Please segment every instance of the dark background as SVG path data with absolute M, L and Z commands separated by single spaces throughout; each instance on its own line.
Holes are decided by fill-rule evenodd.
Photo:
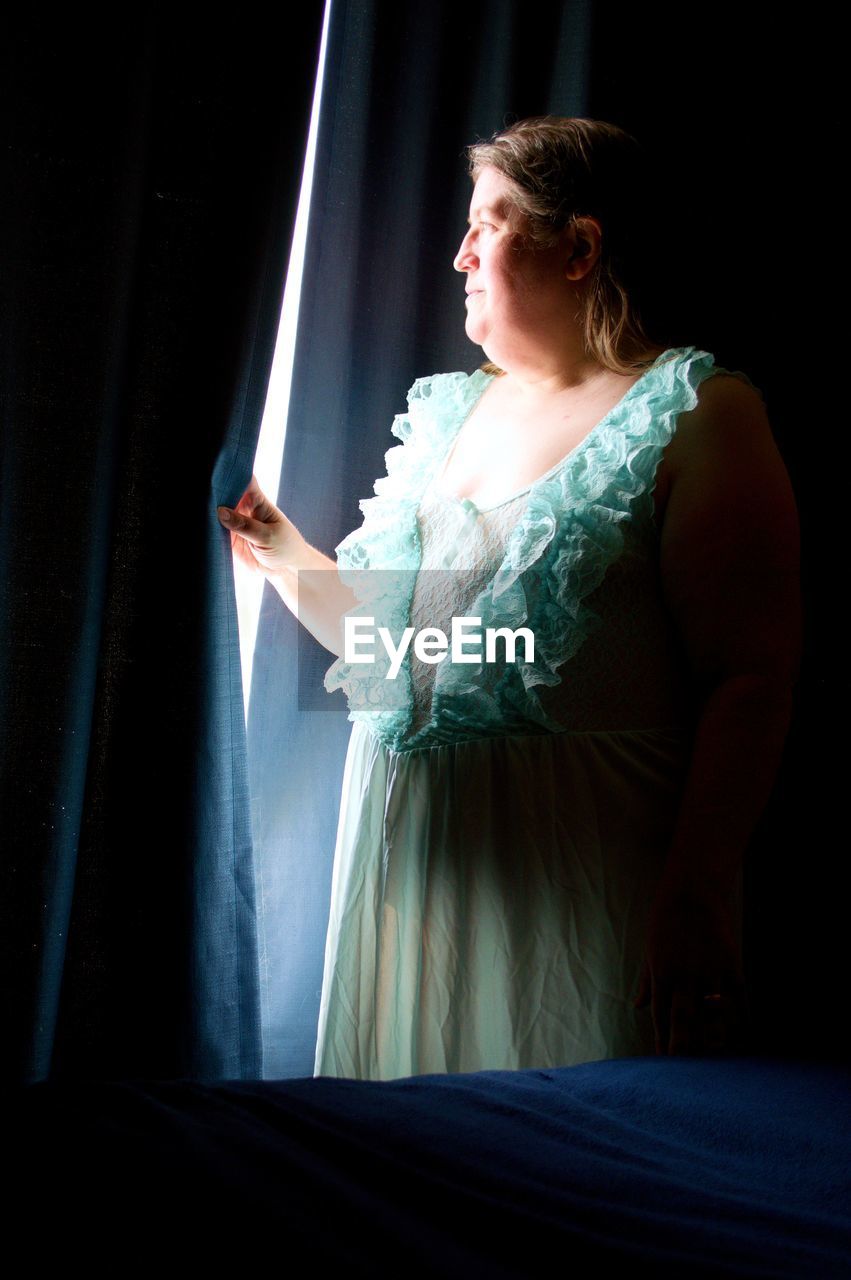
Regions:
M 818 5 L 793 23 L 768 5 L 718 5 L 694 11 L 668 6 L 617 10 L 617 20 L 595 39 L 592 113 L 615 120 L 676 158 L 676 171 L 658 203 L 660 233 L 675 225 L 683 264 L 675 295 L 689 340 L 716 353 L 721 364 L 746 370 L 766 396 L 770 419 L 797 495 L 802 528 L 805 651 L 794 721 L 775 793 L 746 858 L 747 964 L 754 1005 L 766 1043 L 794 1056 L 812 1050 L 841 1052 L 837 1011 L 847 973 L 838 832 L 844 769 L 834 727 L 847 702 L 831 594 L 837 566 L 838 522 L 824 477 L 835 467 L 830 359 L 837 347 L 839 317 L 834 272 L 820 247 L 836 171 L 830 157 L 837 130 L 826 100 L 831 29 Z M 658 41 L 652 37 L 656 20 L 668 30 Z M 827 360 L 819 359 L 812 348 L 823 343 Z

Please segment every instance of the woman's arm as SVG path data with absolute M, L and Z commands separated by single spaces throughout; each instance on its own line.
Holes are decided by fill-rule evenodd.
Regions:
M 798 518 L 790 483 L 758 393 L 738 380 L 717 375 L 700 386 L 698 407 L 681 418 L 677 434 L 666 452 L 668 491 L 661 533 L 661 575 L 666 600 L 680 632 L 693 675 L 700 708 L 693 751 L 675 831 L 653 909 L 639 1005 L 652 1004 L 659 1053 L 705 1049 L 700 1039 L 705 996 L 721 991 L 733 1007 L 743 994 L 741 964 L 730 914 L 730 898 L 747 844 L 772 789 L 788 728 L 801 648 Z
M 223 507 L 217 509 L 220 522 L 231 531 L 232 552 L 249 568 L 262 572 L 294 615 L 324 647 L 339 657 L 343 654 L 342 615 L 359 603 L 355 593 L 341 581 L 335 561 L 310 545 L 287 517 L 260 490 L 255 476 L 233 511 Z

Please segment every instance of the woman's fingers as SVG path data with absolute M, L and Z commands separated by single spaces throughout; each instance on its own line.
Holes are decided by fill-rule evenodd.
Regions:
M 700 1013 L 702 1040 L 705 1050 L 709 1052 L 717 1052 L 724 1049 L 729 1032 L 728 1022 L 732 1012 L 730 1000 L 721 993 L 714 993 L 703 997 Z
M 263 493 L 258 484 L 255 475 L 234 508 L 220 506 L 216 509 L 220 519 L 228 528 L 241 530 L 244 535 L 250 530 L 257 534 L 258 526 L 274 522 L 281 514 Z
M 268 548 L 272 541 L 272 531 L 267 523 L 221 506 L 216 509 L 220 520 L 224 526 L 255 545 Z
M 651 1002 L 657 1054 L 703 1054 L 729 1050 L 738 1042 L 744 993 L 741 959 L 728 905 L 712 895 L 664 889 L 658 894 L 650 920 L 647 948 L 652 989 Z
M 652 986 L 651 1007 L 653 1023 L 655 1031 L 655 1051 L 657 1055 L 664 1055 L 669 1051 L 671 1003 L 672 993 L 669 985 L 652 977 Z
M 256 476 L 252 476 L 252 480 L 234 508 L 219 505 L 217 512 L 220 522 L 232 531 L 237 531 L 243 536 L 260 545 L 269 545 L 263 536 L 264 525 L 268 530 L 279 529 L 286 522 L 283 514 L 264 494 L 257 483 Z
M 266 496 L 260 488 L 256 476 L 252 475 L 251 481 L 237 505 L 236 510 L 263 522 L 272 521 L 279 518 L 280 514 L 277 508 Z
M 696 1030 L 697 1000 L 693 991 L 681 988 L 674 991 L 671 1003 L 667 1052 L 671 1054 L 687 1054 L 693 1050 L 696 1040 Z
M 735 1051 L 747 1042 L 749 1012 L 744 988 L 717 978 L 712 980 L 676 986 L 654 981 L 652 1002 L 657 1054 L 708 1054 Z
M 255 476 L 235 508 L 217 506 L 217 515 L 220 522 L 231 534 L 231 549 L 249 567 L 257 567 L 268 576 L 279 573 L 293 564 L 295 555 L 304 542 L 294 524 L 260 491 Z

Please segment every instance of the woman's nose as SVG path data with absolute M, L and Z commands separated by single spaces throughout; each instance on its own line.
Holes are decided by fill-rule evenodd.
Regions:
M 453 263 L 454 269 L 460 272 L 469 270 L 474 263 L 475 257 L 471 246 L 470 239 L 472 232 L 472 228 L 464 237 L 455 258 Z

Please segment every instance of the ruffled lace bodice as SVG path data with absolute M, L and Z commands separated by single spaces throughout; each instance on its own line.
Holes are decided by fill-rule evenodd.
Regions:
M 577 447 L 524 492 L 486 512 L 437 488 L 435 480 L 462 424 L 490 382 L 492 375 L 452 373 L 417 379 L 408 395 L 408 412 L 395 418 L 390 430 L 402 443 L 386 453 L 387 475 L 375 482 L 375 497 L 360 501 L 364 522 L 336 547 L 338 571 L 362 603 L 353 613 L 372 615 L 398 642 L 405 628 L 439 627 L 449 636 L 452 617 L 481 617 L 481 629 L 530 627 L 535 637 L 535 657 L 527 658 L 521 642 L 514 662 L 496 661 L 422 663 L 410 648 L 396 679 L 386 679 L 389 661 L 378 649 L 372 666 L 336 661 L 325 675 L 326 690 L 345 689 L 351 721 L 364 720 L 383 744 L 397 752 L 495 735 L 678 727 L 687 714 L 683 663 L 661 595 L 657 566 L 658 538 L 652 495 L 658 464 L 675 431 L 679 414 L 696 407 L 699 383 L 720 370 L 709 353 L 689 346 L 665 351 Z

